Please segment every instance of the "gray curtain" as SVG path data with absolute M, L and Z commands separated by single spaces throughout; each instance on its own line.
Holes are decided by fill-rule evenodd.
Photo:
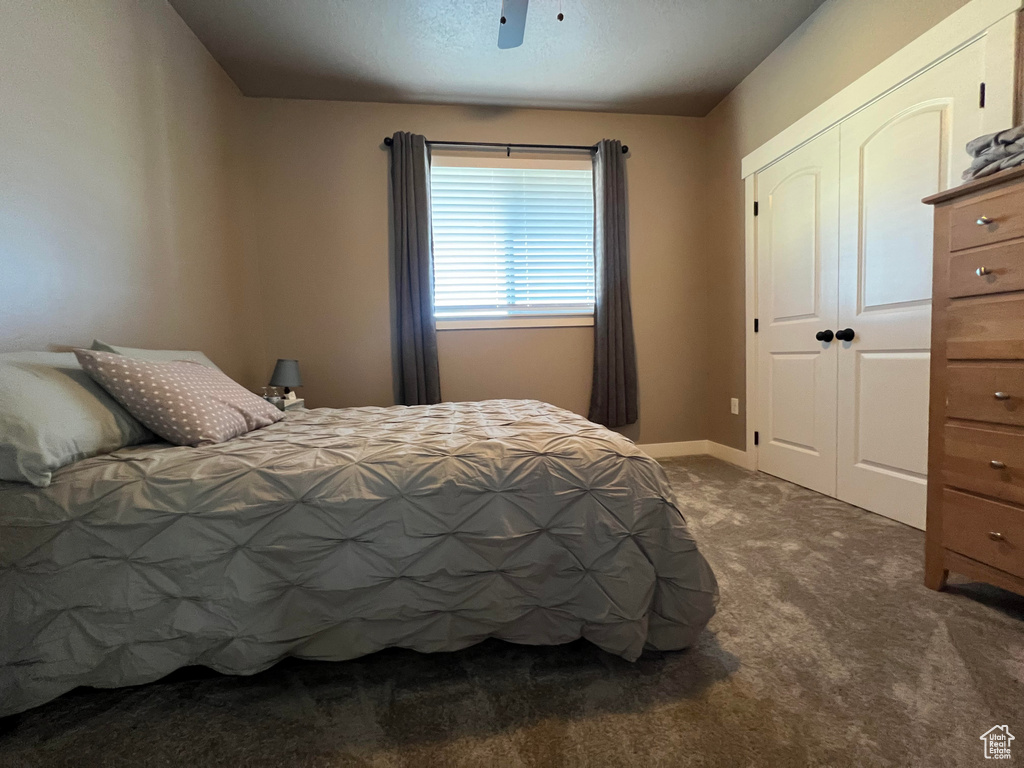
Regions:
M 429 178 L 429 158 L 425 137 L 398 131 L 392 138 L 391 157 L 392 236 L 391 241 L 391 300 L 394 391 L 397 403 L 408 405 L 433 404 L 441 401 L 436 334 L 432 309 L 433 299 L 432 239 L 430 219 Z
M 619 427 L 636 422 L 638 415 L 637 373 L 630 298 L 625 163 L 621 142 L 607 139 L 599 142 L 594 158 L 595 231 L 594 244 L 596 275 L 595 339 L 592 391 L 588 419 L 610 427 Z

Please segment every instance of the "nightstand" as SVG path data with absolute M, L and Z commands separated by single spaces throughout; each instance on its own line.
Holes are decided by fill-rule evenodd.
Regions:
M 282 399 L 277 405 L 280 410 L 287 412 L 305 410 L 304 399 L 299 398 L 291 400 Z

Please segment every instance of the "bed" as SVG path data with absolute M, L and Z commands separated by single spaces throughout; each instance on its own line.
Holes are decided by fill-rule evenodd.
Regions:
M 457 650 L 491 637 L 517 643 L 558 644 L 581 638 L 632 661 L 646 648 L 670 651 L 692 645 L 715 611 L 718 584 L 691 536 L 661 467 L 623 437 L 567 411 L 536 401 L 501 400 L 416 407 L 330 409 L 290 412 L 282 421 L 221 444 L 193 448 L 150 443 L 87 459 L 58 470 L 47 489 L 0 481 L 0 716 L 39 705 L 79 685 L 111 687 L 149 682 L 185 665 L 203 665 L 228 674 L 255 674 L 287 656 L 341 661 L 394 645 L 428 652 Z

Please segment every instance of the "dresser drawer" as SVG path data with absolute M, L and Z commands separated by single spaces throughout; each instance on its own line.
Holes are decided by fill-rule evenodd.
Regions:
M 949 262 L 948 273 L 949 296 L 956 297 L 992 294 L 1024 290 L 1024 242 L 1014 242 L 951 255 Z
M 943 484 L 948 485 L 1024 505 L 1024 431 L 1011 428 L 989 428 L 947 424 L 944 431 Z
M 949 363 L 947 370 L 947 386 L 946 415 L 951 418 L 990 422 L 1024 427 L 1024 363 Z
M 1024 236 L 1024 187 L 1016 185 L 973 197 L 953 205 L 950 215 L 950 251 L 956 251 L 986 245 Z
M 943 545 L 951 550 L 1018 576 L 1024 577 L 1024 509 L 948 489 L 943 490 L 942 533 Z
M 1024 359 L 1024 295 L 1012 294 L 951 300 L 947 312 L 947 335 L 946 352 L 947 359 Z

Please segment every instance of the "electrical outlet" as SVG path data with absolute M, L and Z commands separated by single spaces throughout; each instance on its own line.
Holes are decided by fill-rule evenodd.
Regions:
M 734 416 L 739 414 L 739 398 L 731 398 L 731 412 Z

